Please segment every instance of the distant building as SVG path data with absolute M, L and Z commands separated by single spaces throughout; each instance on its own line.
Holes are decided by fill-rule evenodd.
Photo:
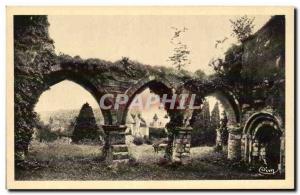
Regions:
M 146 122 L 143 118 L 140 113 L 136 114 L 129 114 L 126 120 L 126 124 L 128 128 L 127 127 L 127 132 L 131 132 L 131 135 L 135 137 L 149 137 L 149 128 Z
M 165 122 L 164 122 L 160 119 L 159 118 L 157 115 L 156 113 L 153 117 L 153 121 L 149 123 L 151 124 L 149 125 L 150 127 L 159 128 L 164 128 L 165 126 Z M 168 118 L 168 116 L 164 117 L 167 118 Z

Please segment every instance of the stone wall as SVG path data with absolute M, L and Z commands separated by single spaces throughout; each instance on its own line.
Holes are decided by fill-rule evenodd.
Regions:
M 228 159 L 233 160 L 240 160 L 241 156 L 241 146 L 242 132 L 241 127 L 237 126 L 232 126 L 228 127 L 229 134 L 228 137 Z
M 126 144 L 126 140 L 125 133 L 127 127 L 123 125 L 103 125 L 102 127 L 105 133 L 105 144 L 103 148 L 103 155 L 105 159 L 108 164 L 112 163 L 127 162 L 128 162 L 129 158 L 128 148 Z
M 185 164 L 189 163 L 191 159 L 190 154 L 191 136 L 191 134 L 192 128 L 186 127 L 180 128 L 177 135 L 176 134 L 173 145 L 174 149 L 173 154 L 173 161 L 175 162 L 179 162 L 183 164 Z

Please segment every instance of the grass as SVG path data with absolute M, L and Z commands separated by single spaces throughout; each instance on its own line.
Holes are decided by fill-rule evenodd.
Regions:
M 104 162 L 100 160 L 101 150 L 100 146 L 80 145 L 61 143 L 57 141 L 52 143 L 46 143 L 32 142 L 27 159 L 27 165 L 16 169 L 16 180 L 188 180 L 211 179 L 261 179 L 262 176 L 230 168 L 229 164 L 224 153 L 215 152 L 212 147 L 197 147 L 191 149 L 192 162 L 187 165 L 178 165 L 172 164 L 163 166 L 158 164 L 159 159 L 163 156 L 163 153 L 155 154 L 151 145 L 144 145 L 136 146 L 129 142 L 129 152 L 135 159 L 126 164 L 122 164 L 116 167 L 107 166 Z
M 61 161 L 77 159 L 86 158 L 88 159 L 96 157 L 101 155 L 101 151 L 100 146 L 89 145 L 85 145 L 69 144 L 58 141 L 56 141 L 49 143 L 41 143 L 36 141 L 32 141 L 29 150 L 28 160 L 46 161 L 50 160 L 55 161 Z

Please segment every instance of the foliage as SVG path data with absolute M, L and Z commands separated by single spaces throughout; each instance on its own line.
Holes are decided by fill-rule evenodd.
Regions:
M 98 141 L 100 133 L 99 132 L 99 128 L 96 123 L 93 111 L 89 104 L 87 103 L 85 103 L 82 107 L 76 120 L 74 129 L 72 137 L 72 141 L 76 143 L 80 141 L 87 140 Z
M 144 143 L 148 145 L 152 145 L 153 143 L 151 139 L 149 137 L 145 136 L 144 137 Z
M 149 138 L 152 139 L 159 138 L 163 138 L 167 137 L 167 133 L 165 132 L 165 128 L 161 128 L 149 127 Z
M 211 115 L 210 116 L 209 106 L 209 102 L 205 101 L 204 100 L 202 110 L 195 110 L 193 113 L 191 121 L 191 125 L 193 128 L 191 140 L 191 143 L 192 147 L 198 146 L 209 145 L 215 145 L 216 137 L 216 129 L 218 126 L 220 122 L 218 103 L 216 103 L 213 110 Z
M 134 137 L 133 142 L 135 145 L 142 145 L 144 143 L 144 139 L 141 137 Z
M 179 29 L 175 27 L 171 27 L 174 31 L 173 38 L 172 36 L 170 43 L 174 46 L 173 53 L 169 58 L 169 62 L 170 60 L 175 68 L 176 67 L 179 71 L 184 67 L 189 64 L 190 64 L 189 53 L 190 55 L 190 50 L 189 50 L 187 45 L 182 42 L 182 34 L 188 30 L 185 26 L 183 29 Z
M 57 132 L 55 132 L 51 131 L 51 127 L 50 125 L 46 125 L 42 122 L 39 122 L 39 123 L 36 128 L 37 132 L 36 134 L 36 138 L 41 142 L 43 141 L 48 142 L 52 142 L 58 138 L 58 136 Z
M 239 17 L 235 20 L 230 20 L 232 29 L 232 36 L 235 37 L 241 42 L 249 37 L 252 33 L 254 26 L 254 24 L 253 23 L 255 18 L 253 17 L 251 18 L 246 15 Z
M 213 109 L 211 113 L 211 129 L 217 130 L 215 129 L 219 128 L 220 124 L 220 117 L 219 104 L 220 103 L 216 102 Z
M 197 79 L 208 79 L 208 77 L 203 70 L 199 69 L 194 72 L 194 77 Z
M 234 44 L 223 54 L 225 55 L 224 59 L 219 58 L 210 60 L 212 61 L 209 64 L 214 70 L 218 76 L 224 80 L 224 82 L 230 84 L 236 88 L 240 88 L 240 86 L 243 82 L 242 77 L 242 72 L 243 64 L 242 60 L 243 52 L 243 45 L 239 44 L 239 45 Z M 241 43 L 251 36 L 254 27 L 253 23 L 255 18 L 250 18 L 246 15 L 237 18 L 236 20 L 230 20 L 231 25 L 232 29 L 232 36 L 237 38 L 237 40 Z M 226 38 L 221 42 L 217 42 L 222 44 Z
M 170 161 L 173 153 L 173 145 L 174 137 L 178 135 L 179 129 L 180 126 L 181 128 L 184 124 L 183 125 L 184 117 L 183 112 L 178 110 L 172 110 L 172 112 L 169 112 L 170 122 L 166 124 L 167 133 L 168 141 L 165 154 L 165 158 Z
M 224 59 L 213 59 L 210 64 L 214 69 L 216 77 L 220 78 L 224 84 L 228 85 L 236 94 L 240 102 L 248 104 L 255 107 L 264 105 L 271 107 L 279 113 L 284 119 L 284 85 L 285 69 L 284 65 L 285 53 L 285 27 L 285 19 L 281 16 L 273 16 L 258 32 L 253 35 L 252 34 L 254 18 L 248 18 L 247 16 L 243 16 L 234 21 L 232 19 L 231 22 L 233 29 L 232 35 L 238 38 L 240 44 L 231 46 L 225 53 Z M 259 100 L 263 103 L 256 106 L 254 100 Z
M 243 47 L 240 45 L 233 45 L 225 52 L 225 56 L 224 60 L 219 58 L 211 60 L 209 64 L 209 66 L 213 67 L 214 70 L 217 75 L 218 76 L 223 79 L 224 82 L 229 84 L 232 85 L 239 83 L 241 83 L 241 78 L 242 64 Z
M 228 120 L 227 115 L 225 111 L 226 110 L 223 110 L 222 115 L 222 117 L 220 127 L 221 137 L 222 141 L 222 145 L 227 145 L 228 141 L 228 134 L 229 134 L 227 126 Z
M 47 17 L 38 15 L 32 16 L 23 16 L 19 15 L 14 17 L 14 90 L 15 94 L 14 98 L 15 108 L 15 149 L 16 159 L 21 159 L 23 152 L 27 152 L 29 143 L 31 139 L 34 127 L 37 125 L 37 115 L 34 111 L 34 106 L 41 92 L 49 87 L 45 83 L 43 74 L 49 72 L 51 64 L 54 64 L 55 58 L 53 42 L 49 37 L 48 30 L 48 25 Z

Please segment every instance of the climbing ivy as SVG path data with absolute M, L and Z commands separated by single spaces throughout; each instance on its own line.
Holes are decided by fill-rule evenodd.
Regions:
M 15 119 L 15 149 L 16 159 L 22 159 L 25 152 L 26 155 L 28 149 L 28 145 L 31 139 L 32 134 L 37 122 L 37 115 L 34 111 L 34 107 L 39 95 L 43 90 L 47 89 L 47 85 L 45 84 L 43 75 L 50 71 L 50 66 L 54 63 L 55 57 L 53 43 L 48 34 L 48 22 L 46 16 L 14 16 L 14 89 L 15 93 L 14 97 Z

